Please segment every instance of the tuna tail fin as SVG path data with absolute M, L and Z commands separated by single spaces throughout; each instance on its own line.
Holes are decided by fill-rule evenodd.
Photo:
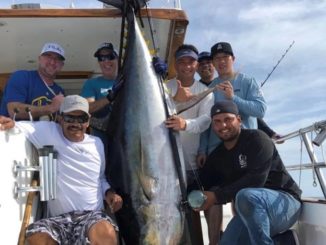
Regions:
M 195 95 L 189 100 L 185 102 L 175 102 L 176 113 L 179 114 L 185 111 L 194 106 L 207 96 L 209 94 L 217 89 L 216 85 L 215 87 L 210 88 L 200 93 Z
M 127 4 L 132 6 L 134 9 L 138 9 L 144 7 L 149 0 L 126 0 L 125 1 L 127 1 Z M 104 3 L 115 7 L 121 10 L 123 9 L 124 2 L 124 0 L 99 0 L 99 1 Z

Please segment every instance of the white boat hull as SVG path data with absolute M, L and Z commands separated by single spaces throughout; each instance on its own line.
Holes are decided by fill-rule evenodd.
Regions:
M 304 202 L 303 207 L 302 213 L 296 227 L 300 242 L 300 245 L 322 245 L 326 244 L 326 203 L 316 202 L 312 202 Z
M 11 130 L 7 132 L 0 131 L 0 152 L 1 160 L 0 183 L 0 237 L 0 244 L 17 244 L 19 234 L 24 214 L 27 195 L 26 193 L 19 194 L 15 199 L 14 192 L 14 186 L 16 182 L 18 186 L 26 186 L 30 185 L 31 179 L 31 173 L 21 173 L 16 176 L 13 171 L 14 164 L 29 165 L 33 162 L 35 163 L 35 152 L 31 143 L 27 141 L 23 135 L 15 130 Z M 33 213 L 35 213 L 35 204 Z M 31 222 L 33 221 L 33 217 L 31 217 Z

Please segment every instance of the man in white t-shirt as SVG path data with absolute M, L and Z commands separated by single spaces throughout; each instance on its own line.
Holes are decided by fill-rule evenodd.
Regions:
M 167 127 L 180 132 L 180 137 L 187 176 L 187 184 L 190 184 L 194 181 L 198 181 L 197 176 L 196 178 L 197 172 L 196 155 L 197 156 L 200 139 L 200 134 L 208 128 L 210 124 L 210 110 L 214 102 L 212 93 L 210 94 L 194 106 L 187 110 L 177 115 L 173 115 L 165 121 Z M 170 91 L 170 94 L 174 100 L 179 102 L 186 101 L 192 95 L 198 94 L 206 90 L 206 86 L 202 84 L 194 78 L 198 64 L 198 50 L 193 45 L 183 44 L 176 50 L 175 57 L 175 69 L 177 74 L 176 78 L 171 80 L 167 83 L 167 87 Z M 200 219 L 198 213 L 192 212 L 192 220 L 196 239 L 200 239 Z
M 89 105 L 87 100 L 77 95 L 72 95 L 64 98 L 60 108 L 60 112 L 59 123 L 43 121 L 37 122 L 16 122 L 16 127 L 25 134 L 26 138 L 32 142 L 38 149 L 46 145 L 53 145 L 58 154 L 57 165 L 57 199 L 47 201 L 49 218 L 41 219 L 28 226 L 26 233 L 26 237 L 29 244 L 89 244 L 117 244 L 117 234 L 118 228 L 116 224 L 104 210 L 104 200 L 108 205 L 113 213 L 122 207 L 122 198 L 112 190 L 104 175 L 105 161 L 103 144 L 99 138 L 85 133 L 88 126 L 90 117 L 89 112 Z M 14 124 L 9 118 L 0 117 L 0 129 L 6 129 Z
M 175 130 L 180 131 L 180 137 L 183 150 L 187 175 L 188 183 L 194 180 L 193 172 L 197 169 L 196 158 L 198 150 L 200 137 L 200 133 L 206 130 L 209 126 L 211 121 L 210 118 L 210 110 L 214 103 L 212 94 L 210 94 L 194 106 L 178 115 L 174 115 L 166 120 L 166 126 Z M 175 101 L 180 101 L 187 100 L 187 98 L 181 97 L 185 94 L 197 94 L 205 91 L 207 87 L 194 79 L 198 64 L 197 60 L 198 58 L 198 51 L 193 45 L 183 44 L 176 50 L 175 57 L 175 69 L 177 74 L 176 78 L 171 80 L 167 83 L 167 87 L 169 90 L 171 95 Z

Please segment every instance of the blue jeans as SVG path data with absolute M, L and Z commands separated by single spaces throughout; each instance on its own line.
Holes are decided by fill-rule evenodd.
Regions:
M 254 245 L 272 245 L 274 244 L 271 237 L 287 230 L 298 220 L 301 209 L 301 203 L 290 194 L 285 192 L 262 188 L 246 188 L 239 191 L 236 196 L 235 207 L 237 213 L 231 220 L 223 234 L 220 244 L 223 245 L 234 245 L 239 244 L 243 245 L 247 244 Z

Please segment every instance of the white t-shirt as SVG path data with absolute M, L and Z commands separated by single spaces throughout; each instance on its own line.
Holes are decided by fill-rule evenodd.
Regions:
M 214 98 L 212 93 L 211 93 L 198 103 L 192 107 L 178 115 L 185 119 L 186 119 L 186 128 L 184 131 L 180 131 L 180 138 L 184 154 L 186 170 L 197 169 L 196 158 L 199 146 L 200 140 L 200 134 L 206 130 L 209 126 L 211 122 L 210 113 L 211 108 L 214 103 Z M 206 86 L 195 80 L 194 79 L 194 83 L 189 87 L 192 94 L 197 94 L 207 90 Z M 176 94 L 178 85 L 176 79 L 172 79 L 167 83 L 167 87 L 172 97 Z
M 105 161 L 103 144 L 99 138 L 85 134 L 84 140 L 80 142 L 72 142 L 64 137 L 61 126 L 57 123 L 44 121 L 36 122 L 22 122 L 16 122 L 16 127 L 20 129 L 25 135 L 37 148 L 41 148 L 45 145 L 53 145 L 58 154 L 57 167 L 57 199 L 48 201 L 49 215 L 54 216 L 73 211 L 94 210 L 99 210 L 103 208 L 104 193 L 110 186 L 106 180 L 104 172 L 105 168 Z

